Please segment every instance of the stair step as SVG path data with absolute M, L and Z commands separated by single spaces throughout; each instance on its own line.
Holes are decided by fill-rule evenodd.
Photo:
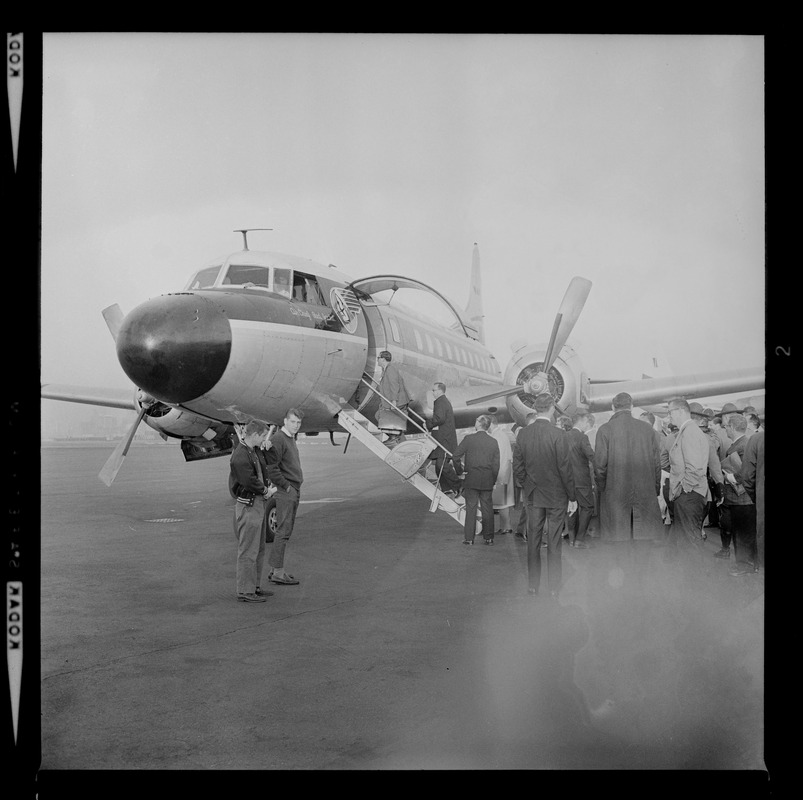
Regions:
M 465 518 L 465 506 L 448 497 L 417 471 L 425 464 L 433 446 L 432 440 L 425 439 L 407 440 L 392 449 L 388 448 L 377 438 L 371 428 L 381 435 L 379 429 L 358 411 L 352 408 L 344 408 L 338 415 L 340 425 L 364 444 L 407 482 L 411 484 L 430 500 L 431 511 L 442 510 L 462 526 Z

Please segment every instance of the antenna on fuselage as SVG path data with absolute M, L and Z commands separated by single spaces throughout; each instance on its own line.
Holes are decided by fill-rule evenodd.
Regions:
M 255 231 L 259 230 L 266 231 L 271 231 L 274 229 L 268 228 L 254 228 L 250 229 L 234 229 L 234 232 L 240 232 L 243 236 L 243 250 L 249 250 L 247 242 L 247 233 L 250 231 Z

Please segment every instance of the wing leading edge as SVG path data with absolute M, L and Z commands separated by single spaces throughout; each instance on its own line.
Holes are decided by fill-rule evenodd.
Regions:
M 136 410 L 135 399 L 136 391 L 134 387 L 128 390 L 58 384 L 42 384 L 40 394 L 41 398 L 106 407 L 130 410 Z

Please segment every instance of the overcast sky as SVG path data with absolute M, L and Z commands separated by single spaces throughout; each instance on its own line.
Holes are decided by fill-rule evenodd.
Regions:
M 115 302 L 126 312 L 146 299 L 182 288 L 191 273 L 212 258 L 241 248 L 240 227 L 271 227 L 272 233 L 251 233 L 248 245 L 335 264 L 353 277 L 393 272 L 421 279 L 465 304 L 474 242 L 481 248 L 487 343 L 504 366 L 515 339 L 545 342 L 571 276 L 588 277 L 594 284 L 572 339 L 590 377 L 637 377 L 652 354 L 664 357 L 679 374 L 764 364 L 764 40 L 758 36 L 451 35 L 45 33 L 44 43 L 41 329 L 42 382 L 129 387 L 100 311 Z

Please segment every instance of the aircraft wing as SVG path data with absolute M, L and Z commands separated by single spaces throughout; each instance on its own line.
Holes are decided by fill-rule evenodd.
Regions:
M 130 410 L 135 410 L 135 396 L 137 390 L 133 387 L 127 390 L 59 384 L 43 384 L 41 388 L 41 395 L 42 399 L 48 399 Z
M 681 396 L 687 399 L 714 396 L 763 389 L 765 384 L 765 373 L 763 368 L 749 368 L 725 371 L 717 373 L 695 374 L 616 382 L 604 384 L 596 383 L 586 387 L 585 399 L 590 411 L 610 411 L 613 397 L 620 392 L 627 392 L 633 399 L 634 406 L 665 402 L 675 396 Z
M 466 428 L 474 428 L 477 417 L 483 414 L 494 414 L 500 424 L 511 423 L 515 421 L 509 412 L 504 400 L 499 403 L 489 402 L 484 405 L 460 406 L 453 406 L 453 412 L 455 420 L 455 425 L 457 429 Z

